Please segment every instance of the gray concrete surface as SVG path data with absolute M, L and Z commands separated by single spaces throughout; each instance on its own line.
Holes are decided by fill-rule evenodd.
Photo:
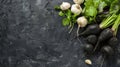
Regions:
M 73 38 L 74 33 L 70 34 L 68 34 L 68 28 L 62 26 L 61 21 L 62 18 L 58 16 L 58 12 L 54 10 L 54 6 L 56 5 L 60 5 L 62 2 L 63 1 L 68 1 L 72 3 L 72 0 L 0 0 L 0 22 L 1 32 L 0 49 L 0 67 L 100 67 L 101 61 L 101 55 L 97 55 L 90 57 L 91 56 L 86 57 L 84 53 L 83 54 L 83 49 L 84 43 L 81 38 L 81 42 L 75 39 L 76 40 L 71 41 L 72 36 Z M 108 64 L 106 61 L 103 65 L 103 67 L 120 67 L 116 65 L 118 64 L 117 63 L 113 63 L 114 61 L 113 62 Z M 87 58 L 90 58 L 92 60 L 93 64 L 90 66 L 85 64 L 84 61 Z M 120 58 L 118 54 L 114 57 Z

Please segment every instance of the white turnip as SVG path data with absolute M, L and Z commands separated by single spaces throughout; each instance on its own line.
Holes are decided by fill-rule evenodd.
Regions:
M 63 2 L 60 6 L 61 10 L 66 10 L 70 8 L 71 7 L 70 3 L 66 2 Z
M 86 26 L 88 22 L 86 18 L 83 16 L 81 18 L 80 16 L 77 20 L 78 27 L 77 32 L 77 36 L 79 36 L 79 30 L 81 27 L 85 27 Z
M 82 11 L 82 9 L 80 5 L 78 4 L 73 4 L 71 7 L 71 12 L 76 15 L 79 15 Z

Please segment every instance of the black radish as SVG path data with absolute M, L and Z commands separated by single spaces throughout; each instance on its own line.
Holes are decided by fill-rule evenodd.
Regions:
M 86 44 L 84 47 L 84 51 L 88 53 L 91 53 L 92 52 L 94 47 L 92 47 L 94 46 L 90 44 Z
M 99 45 L 99 43 L 100 43 L 112 37 L 113 35 L 113 31 L 111 29 L 107 28 L 108 29 L 103 30 L 100 34 L 98 38 L 98 40 L 96 45 L 93 51 L 95 51 Z
M 101 49 L 102 54 L 103 53 L 102 57 L 103 55 L 103 61 L 102 59 L 101 66 L 99 67 L 103 67 L 102 66 L 104 62 L 104 59 L 109 57 L 110 56 L 114 54 L 114 52 L 113 48 L 107 45 L 108 46 L 103 46 Z
M 94 24 L 90 25 L 87 27 L 85 31 L 84 31 L 80 34 L 79 35 L 79 36 L 83 36 L 92 35 L 90 34 L 94 35 L 99 33 L 100 31 L 99 25 L 97 24 Z
M 86 38 L 87 40 L 87 42 L 93 45 L 95 45 L 97 41 L 97 36 L 95 35 L 90 35 Z
M 108 42 L 109 45 L 113 47 L 114 47 L 119 44 L 119 42 L 117 38 L 115 37 L 114 37 L 110 38 L 110 40 Z
M 108 56 L 113 55 L 114 51 L 112 47 L 108 46 L 103 46 L 101 49 L 101 51 L 103 54 Z
M 118 58 L 117 61 L 116 65 L 117 63 L 117 67 L 120 67 L 120 58 Z

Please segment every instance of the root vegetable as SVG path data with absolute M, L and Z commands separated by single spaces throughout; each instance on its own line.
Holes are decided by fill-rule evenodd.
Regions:
M 77 32 L 77 37 L 79 35 L 79 31 L 80 27 L 85 27 L 86 26 L 88 22 L 86 18 L 83 16 L 81 18 L 80 16 L 77 20 L 78 27 Z
M 61 10 L 65 10 L 69 9 L 71 5 L 69 5 L 71 4 L 67 2 L 63 2 L 60 6 Z
M 98 34 L 100 31 L 99 25 L 97 24 L 91 24 L 93 25 L 89 25 L 86 29 L 85 31 L 80 34 L 78 35 L 80 36 L 84 36 L 89 35 L 93 34 L 92 35 Z
M 82 9 L 80 5 L 78 4 L 73 4 L 71 7 L 71 12 L 75 14 L 75 15 L 79 15 L 82 11 Z
M 109 45 L 113 47 L 114 47 L 119 44 L 119 42 L 117 38 L 115 37 L 114 37 L 110 38 L 110 40 L 108 42 Z
M 103 46 L 101 49 L 101 51 L 103 54 L 102 53 L 103 59 L 101 63 L 101 66 L 99 67 L 102 67 L 103 64 L 105 59 L 113 55 L 114 53 L 114 51 L 112 47 L 108 46 Z
M 112 48 L 109 46 L 103 46 L 101 49 L 102 53 L 105 55 L 110 56 L 108 55 L 113 55 L 114 51 L 113 48 Z
M 113 35 L 113 31 L 111 29 L 107 28 L 108 29 L 103 30 L 98 38 L 97 44 L 96 45 L 94 49 L 94 52 L 96 50 L 99 45 L 99 43 L 103 42 L 103 41 L 108 39 L 112 37 Z
M 83 0 L 73 0 L 74 3 L 79 4 L 81 4 L 85 1 Z
M 94 46 L 90 44 L 86 44 L 84 48 L 85 52 L 90 53 L 92 52 L 94 47 L 92 47 Z
M 97 36 L 95 35 L 90 35 L 86 38 L 88 43 L 95 45 L 97 41 Z

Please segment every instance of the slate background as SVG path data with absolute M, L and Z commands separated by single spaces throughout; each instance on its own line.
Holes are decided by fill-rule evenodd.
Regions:
M 63 1 L 67 1 L 71 3 L 73 3 L 72 0 L 0 0 L 0 45 L 0 67 L 100 67 L 101 61 L 101 55 L 98 55 L 100 54 L 90 57 L 91 56 L 86 57 L 84 53 L 83 55 L 83 50 L 84 41 L 82 41 L 83 39 L 81 41 L 75 40 L 71 41 L 72 36 L 73 38 L 74 33 L 70 34 L 68 34 L 68 28 L 61 25 L 61 20 L 62 18 L 58 16 L 57 11 L 55 11 L 53 7 L 56 5 L 60 5 Z M 120 53 L 118 52 L 113 59 L 112 59 L 109 61 L 115 61 L 113 62 L 104 62 L 103 67 L 120 67 L 120 66 L 117 65 L 120 64 L 120 60 L 116 61 L 113 60 L 117 58 L 120 58 Z M 94 63 L 90 66 L 85 64 L 84 61 L 86 58 L 90 58 L 93 62 Z M 120 51 L 120 47 L 119 46 L 118 51 Z M 119 35 L 118 38 L 120 38 Z

